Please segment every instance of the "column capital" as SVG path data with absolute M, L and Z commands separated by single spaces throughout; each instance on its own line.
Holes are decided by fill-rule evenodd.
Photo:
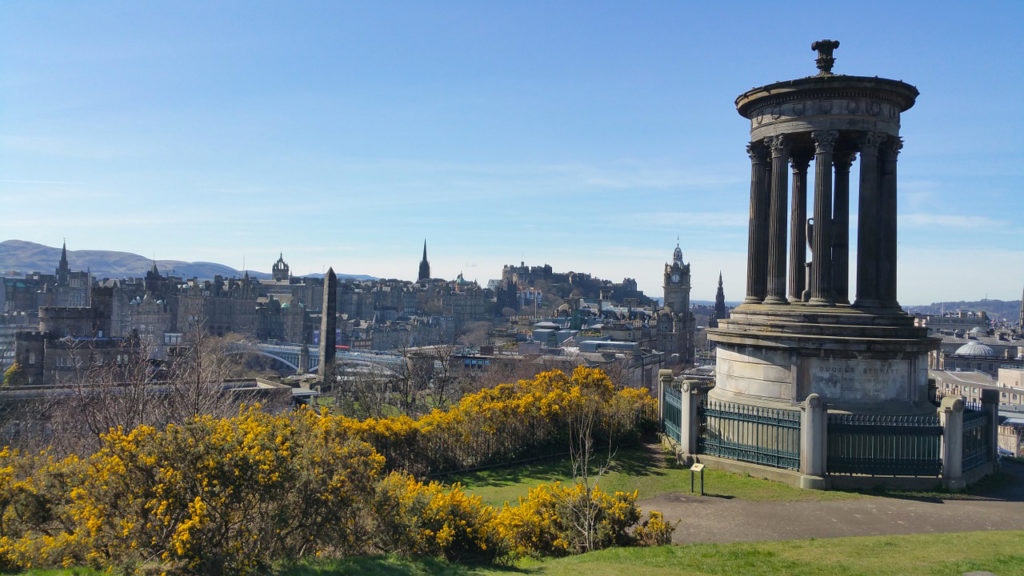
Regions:
M 856 156 L 856 153 L 852 151 L 844 151 L 833 154 L 833 165 L 837 170 L 848 171 L 850 168 Z
M 767 158 L 768 149 L 763 143 L 757 142 L 751 142 L 746 145 L 746 150 L 753 164 L 754 163 L 764 163 Z
M 886 139 L 882 144 L 881 149 L 888 154 L 895 156 L 899 154 L 903 147 L 903 139 L 897 136 Z
M 815 145 L 815 154 L 831 153 L 840 133 L 836 130 L 816 130 L 811 132 L 811 135 Z
M 801 174 L 806 173 L 811 159 L 811 156 L 807 154 L 795 154 L 790 157 L 790 163 L 794 174 Z
M 881 132 L 867 132 L 862 134 L 858 140 L 859 147 L 862 154 L 866 153 L 876 154 L 880 145 L 889 137 Z
M 773 158 L 778 157 L 787 156 L 789 145 L 788 138 L 784 135 L 775 135 L 777 136 L 769 137 L 764 139 L 764 146 L 769 149 Z

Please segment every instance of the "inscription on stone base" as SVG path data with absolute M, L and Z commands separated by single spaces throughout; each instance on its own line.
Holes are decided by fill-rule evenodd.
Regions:
M 850 359 L 808 358 L 803 361 L 803 368 L 810 386 L 809 392 L 817 393 L 825 398 L 847 402 L 875 402 L 886 399 L 897 400 L 910 399 L 910 362 L 906 360 Z

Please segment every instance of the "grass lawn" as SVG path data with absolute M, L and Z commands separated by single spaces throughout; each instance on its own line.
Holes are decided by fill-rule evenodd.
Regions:
M 599 486 L 606 491 L 628 491 L 637 490 L 641 499 L 673 492 L 690 491 L 690 470 L 677 466 L 672 453 L 640 448 L 619 451 L 614 457 L 612 468 L 599 480 Z M 487 505 L 500 506 L 506 501 L 514 505 L 520 497 L 525 497 L 530 489 L 540 484 L 554 481 L 571 482 L 570 462 L 566 459 L 562 459 L 450 476 L 442 479 L 446 483 L 461 482 L 470 493 L 480 496 Z M 705 494 L 761 501 L 817 501 L 856 498 L 861 495 L 845 492 L 800 490 L 780 483 L 709 469 L 705 469 Z
M 630 574 L 649 576 L 688 575 L 754 576 L 784 574 L 792 576 L 843 575 L 939 575 L 958 576 L 971 571 L 988 571 L 1001 576 L 1024 575 L 1024 531 L 950 533 L 726 544 L 700 544 L 651 548 L 616 548 L 573 557 L 543 560 L 526 559 L 510 567 L 484 567 L 453 564 L 438 560 L 408 560 L 391 557 L 365 557 L 296 566 L 273 572 L 278 576 L 508 576 L 515 575 L 552 576 L 607 576 Z M 64 571 L 28 571 L 30 576 L 95 575 L 100 573 L 86 570 Z
M 966 572 L 986 570 L 1001 576 L 1024 575 L 1024 531 L 1007 532 L 980 532 L 953 534 L 931 534 L 727 544 L 702 544 L 648 548 L 616 548 L 573 557 L 544 560 L 527 559 L 511 567 L 475 567 L 430 560 L 411 561 L 393 558 L 358 558 L 327 564 L 297 567 L 281 572 L 282 576 L 330 576 L 353 575 L 380 576 L 508 576 L 517 574 L 540 576 L 609 576 L 627 574 L 650 576 L 675 575 L 738 575 L 751 576 L 784 574 L 792 576 L 845 575 L 961 575 Z
M 797 541 L 669 546 L 645 549 L 629 548 L 612 549 L 585 555 L 535 563 L 523 562 L 520 566 L 524 573 L 548 576 L 573 575 L 603 576 L 628 573 L 654 576 L 674 574 L 715 575 L 758 575 L 783 574 L 792 575 L 960 575 L 966 572 L 985 570 L 1001 576 L 1024 575 L 1024 531 L 864 537 Z M 500 574 L 508 572 L 481 570 L 478 574 Z

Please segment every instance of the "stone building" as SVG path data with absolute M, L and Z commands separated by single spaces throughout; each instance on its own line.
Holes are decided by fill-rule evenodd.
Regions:
M 272 267 L 272 279 L 276 282 L 288 282 L 290 279 L 290 269 L 287 263 L 283 259 L 283 253 L 281 253 L 278 260 L 274 264 Z
M 695 318 L 690 309 L 691 276 L 690 265 L 684 262 L 681 248 L 677 245 L 674 251 L 671 263 L 666 263 L 664 271 L 664 308 L 657 314 L 655 335 L 655 348 L 664 354 L 669 364 L 680 365 L 693 365 L 695 358 L 694 335 L 695 331 Z
M 39 305 L 44 306 L 67 307 L 89 307 L 92 281 L 89 273 L 85 271 L 71 271 L 68 260 L 66 242 L 62 247 L 61 257 L 52 283 L 44 283 Z

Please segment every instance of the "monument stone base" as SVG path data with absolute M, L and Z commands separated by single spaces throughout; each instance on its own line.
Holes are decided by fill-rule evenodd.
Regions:
M 927 365 L 928 352 L 937 346 L 937 340 L 927 336 L 926 328 L 914 327 L 912 318 L 899 310 L 885 312 L 860 310 L 851 306 L 816 306 L 804 304 L 779 305 L 741 305 L 716 329 L 708 330 L 709 339 L 715 342 L 717 354 L 716 385 L 710 395 L 719 400 L 762 406 L 793 409 L 811 394 L 819 394 L 828 410 L 888 414 L 913 414 L 934 413 L 935 407 L 928 402 Z

